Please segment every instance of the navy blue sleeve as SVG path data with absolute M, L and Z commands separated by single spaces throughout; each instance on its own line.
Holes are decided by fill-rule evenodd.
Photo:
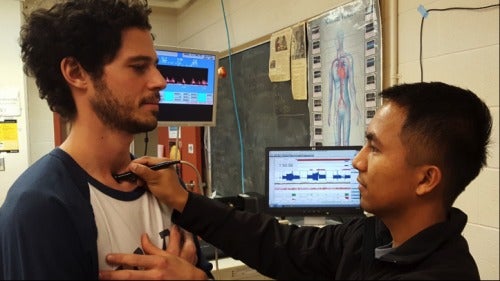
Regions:
M 2 266 L 0 279 L 42 279 L 46 280 L 53 279 L 97 279 L 97 272 L 92 268 L 92 253 L 85 251 L 76 225 L 70 215 L 69 207 L 52 196 L 35 192 L 33 193 L 24 193 L 9 199 L 0 212 L 0 238 Z

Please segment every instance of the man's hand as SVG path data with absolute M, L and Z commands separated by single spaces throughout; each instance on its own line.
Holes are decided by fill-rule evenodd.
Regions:
M 162 169 L 155 171 L 147 167 L 157 164 L 166 160 L 165 158 L 159 158 L 146 156 L 133 160 L 129 165 L 129 169 L 141 179 L 139 180 L 145 182 L 147 187 L 153 194 L 156 197 L 162 202 L 180 212 L 182 212 L 187 201 L 188 195 L 188 191 L 183 188 L 179 181 L 178 175 L 173 167 Z
M 182 258 L 194 265 L 197 263 L 198 258 L 196 252 L 196 246 L 194 242 L 192 234 L 182 229 L 176 225 L 173 225 L 170 230 L 169 242 L 167 246 L 166 252 L 171 254 Z M 150 243 L 149 239 L 147 239 L 151 247 L 151 249 L 148 244 L 148 249 L 143 248 L 147 254 L 154 254 L 161 255 L 162 251 L 161 250 Z M 144 236 L 148 236 L 144 234 L 142 238 L 144 241 Z M 160 250 L 160 253 L 156 250 Z
M 204 280 L 208 279 L 205 272 L 194 266 L 197 260 L 196 249 L 192 236 L 177 227 L 172 227 L 166 252 L 152 244 L 147 234 L 142 234 L 141 239 L 142 247 L 146 255 L 130 254 L 109 254 L 106 258 L 107 262 L 114 265 L 120 265 L 127 268 L 141 268 L 141 270 L 104 270 L 99 272 L 99 279 L 104 280 L 179 280 L 183 279 L 188 280 Z

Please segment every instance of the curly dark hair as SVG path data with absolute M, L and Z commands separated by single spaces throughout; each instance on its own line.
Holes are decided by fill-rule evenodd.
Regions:
M 49 9 L 38 9 L 25 16 L 26 21 L 21 28 L 20 37 L 21 54 L 24 65 L 23 69 L 26 75 L 35 77 L 40 98 L 46 99 L 51 110 L 58 113 L 66 120 L 73 120 L 76 115 L 76 107 L 70 89 L 60 71 L 60 62 L 67 57 L 72 57 L 90 74 L 93 79 L 98 79 L 102 77 L 104 65 L 112 61 L 121 47 L 122 31 L 134 27 L 146 30 L 151 30 L 151 25 L 148 18 L 151 12 L 146 2 L 138 0 L 67 0 L 53 6 Z
M 446 196 L 444 203 L 445 207 L 450 207 L 459 195 L 473 179 L 477 177 L 481 170 L 486 164 L 492 126 L 492 118 L 488 106 L 476 95 L 471 91 L 440 82 L 423 82 L 419 83 L 398 85 L 385 90 L 380 93 L 383 100 L 395 103 L 405 109 L 407 113 L 406 119 L 403 124 L 401 138 L 408 150 L 407 161 L 411 164 L 431 164 L 440 167 Z

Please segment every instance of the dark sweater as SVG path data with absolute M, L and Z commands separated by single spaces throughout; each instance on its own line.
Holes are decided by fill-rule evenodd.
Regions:
M 174 212 L 172 220 L 220 249 L 226 254 L 245 263 L 262 274 L 275 279 L 297 279 L 304 280 L 319 279 L 346 280 L 389 279 L 424 280 L 441 279 L 460 280 L 479 280 L 479 275 L 477 266 L 469 251 L 467 242 L 461 234 L 468 217 L 459 209 L 453 208 L 450 213 L 446 222 L 437 224 L 422 231 L 389 253 L 378 258 L 374 258 L 374 249 L 392 242 L 392 238 L 388 230 L 377 217 L 360 218 L 340 225 L 328 225 L 322 228 L 312 227 L 302 227 L 281 224 L 272 216 L 239 211 L 215 200 L 190 193 L 187 203 L 182 214 Z

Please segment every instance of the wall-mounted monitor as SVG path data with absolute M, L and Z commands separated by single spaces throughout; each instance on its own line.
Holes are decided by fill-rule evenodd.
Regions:
M 167 87 L 160 92 L 161 98 L 159 106 L 158 123 L 159 126 L 215 126 L 216 122 L 217 84 L 218 52 L 212 51 L 166 46 L 154 46 L 158 57 L 158 68 L 167 81 Z
M 293 217 L 302 217 L 304 225 L 310 221 L 320 221 L 324 222 L 329 218 L 338 221 L 342 221 L 342 216 L 352 217 L 365 215 L 360 205 L 360 194 L 357 179 L 359 173 L 352 165 L 352 159 L 361 151 L 362 146 L 321 146 L 317 147 L 266 147 L 266 179 L 265 188 L 266 212 L 278 217 L 286 218 Z M 325 224 L 323 223 L 311 223 L 315 224 Z

